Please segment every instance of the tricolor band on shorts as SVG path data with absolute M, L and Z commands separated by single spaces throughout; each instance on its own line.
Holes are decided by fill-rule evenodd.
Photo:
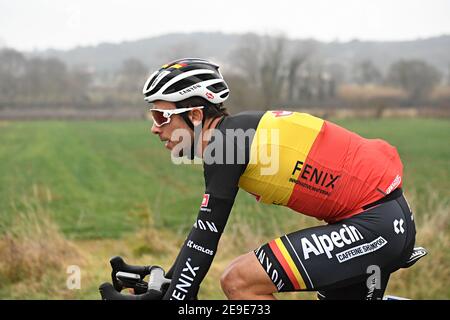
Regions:
M 276 287 L 278 292 L 313 290 L 313 286 L 305 269 L 300 259 L 294 250 L 292 244 L 287 236 L 283 236 L 273 240 L 255 250 L 254 252 L 258 260 L 261 264 L 267 274 Z

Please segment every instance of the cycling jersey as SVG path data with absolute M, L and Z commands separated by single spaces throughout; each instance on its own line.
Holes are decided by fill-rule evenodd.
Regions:
M 381 139 L 372 140 L 363 138 L 358 135 L 332 123 L 300 112 L 266 112 L 259 123 L 251 148 L 250 162 L 240 179 L 239 187 L 255 195 L 261 202 L 284 205 L 298 212 L 331 222 L 340 220 L 362 211 L 363 206 L 381 198 L 397 187 L 401 187 L 402 165 L 396 149 Z M 278 153 L 279 168 L 275 174 L 261 174 L 265 166 L 259 158 L 261 150 L 274 148 Z M 274 139 L 269 132 L 278 132 L 278 138 Z
M 364 207 L 384 197 L 402 185 L 402 165 L 396 149 L 381 139 L 367 139 L 325 120 L 307 114 L 284 111 L 270 111 L 266 112 L 247 112 L 225 117 L 220 121 L 212 138 L 203 154 L 204 162 L 205 193 L 203 197 L 197 219 L 174 264 L 167 275 L 173 279 L 164 298 L 181 300 L 195 298 L 200 284 L 207 272 L 216 252 L 218 243 L 225 226 L 239 188 L 253 194 L 259 202 L 286 206 L 298 212 L 332 223 L 347 219 L 364 211 Z

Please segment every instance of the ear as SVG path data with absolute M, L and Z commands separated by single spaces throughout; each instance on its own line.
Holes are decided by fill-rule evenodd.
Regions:
M 188 116 L 191 121 L 195 127 L 201 124 L 203 119 L 203 113 L 202 109 L 195 109 L 190 111 Z

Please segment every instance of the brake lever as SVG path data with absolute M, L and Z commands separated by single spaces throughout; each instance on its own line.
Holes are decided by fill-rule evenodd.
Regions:
M 142 294 L 148 291 L 148 283 L 143 280 L 141 280 L 139 275 L 137 274 L 120 271 L 116 273 L 116 277 L 118 285 L 122 288 L 133 288 L 135 294 Z
M 116 256 L 110 259 L 110 263 L 112 268 L 111 276 L 114 288 L 119 292 L 125 287 L 133 288 L 138 291 L 142 293 L 146 291 L 141 292 L 145 285 L 145 282 L 142 280 L 150 273 L 152 266 L 138 266 L 128 265 L 120 256 Z M 120 279 L 116 276 L 120 271 L 123 274 L 119 274 Z M 136 278 L 139 277 L 139 279 Z

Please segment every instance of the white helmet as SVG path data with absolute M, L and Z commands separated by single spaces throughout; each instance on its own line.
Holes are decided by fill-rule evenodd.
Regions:
M 147 80 L 143 88 L 144 100 L 151 102 L 158 100 L 173 102 L 178 102 L 193 97 L 201 97 L 213 104 L 219 104 L 224 102 L 229 96 L 229 89 L 219 70 L 219 66 L 203 59 L 191 58 L 180 59 L 164 65 L 158 70 L 153 73 Z

